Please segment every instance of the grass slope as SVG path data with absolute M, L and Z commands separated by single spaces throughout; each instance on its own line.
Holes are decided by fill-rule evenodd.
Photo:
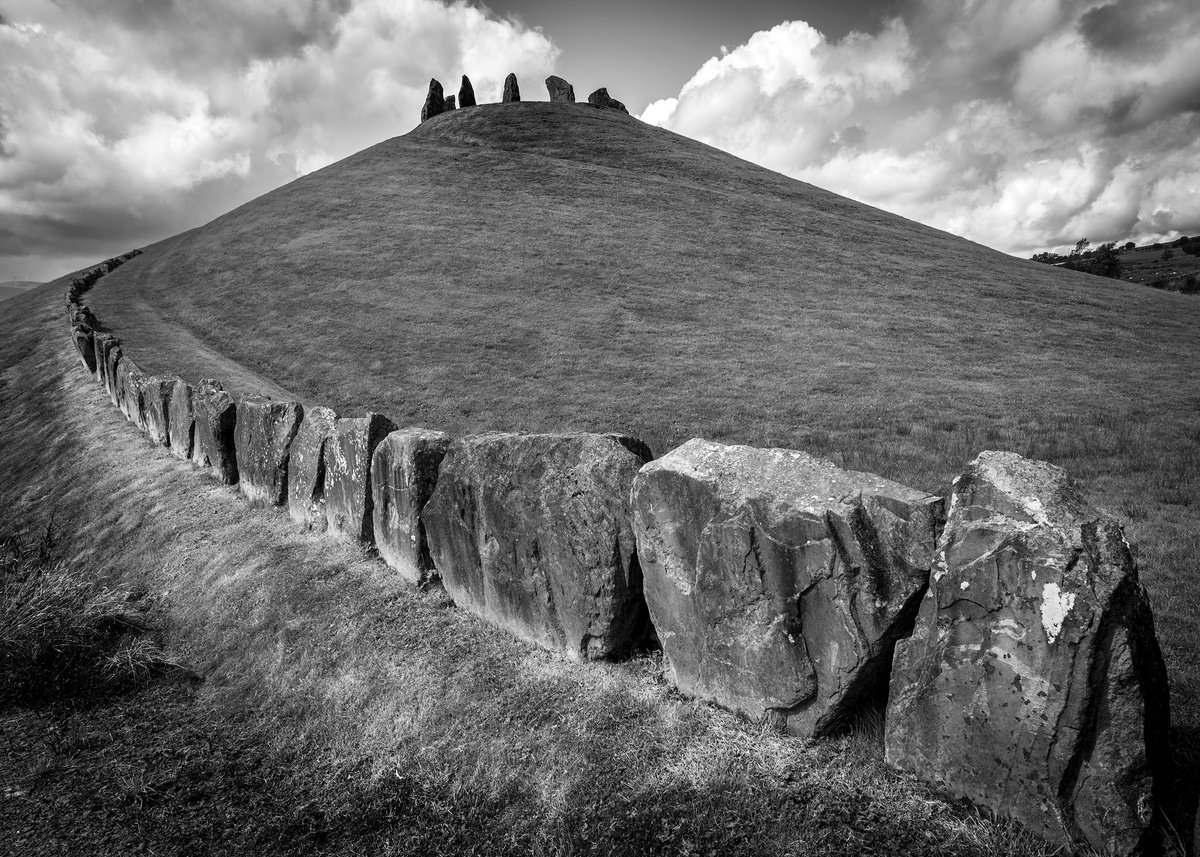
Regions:
M 415 592 L 359 548 L 300 533 L 285 515 L 247 507 L 239 495 L 148 443 L 82 373 L 63 327 L 60 281 L 19 300 L 18 315 L 0 321 L 0 497 L 6 528 L 37 534 L 54 513 L 63 560 L 142 594 L 173 658 L 203 676 L 201 686 L 165 683 L 82 711 L 0 711 L 1 847 L 23 855 L 163 854 L 484 855 L 814 854 L 1033 855 L 1047 852 L 1011 825 L 994 824 L 882 765 L 877 738 L 869 731 L 837 740 L 805 742 L 762 733 L 727 713 L 683 699 L 666 685 L 658 656 L 618 664 L 581 665 L 535 650 L 453 607 L 443 592 Z

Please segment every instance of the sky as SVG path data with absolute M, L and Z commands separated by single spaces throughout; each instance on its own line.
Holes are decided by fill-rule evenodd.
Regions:
M 0 0 L 0 280 L 44 280 L 201 224 L 281 184 L 415 126 L 431 75 L 455 92 L 461 73 L 470 75 L 480 101 L 498 100 L 505 75 L 517 73 L 525 100 L 547 99 L 543 79 L 552 72 L 570 79 L 580 100 L 602 85 L 640 118 L 805 181 L 1016 255 L 1069 247 L 1079 239 L 1151 242 L 1200 232 L 1200 1 L 1178 0 L 743 0 L 737 3 L 497 0 L 490 4 L 422 0 Z

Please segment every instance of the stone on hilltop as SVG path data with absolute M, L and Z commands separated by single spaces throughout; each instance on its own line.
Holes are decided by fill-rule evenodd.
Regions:
M 192 461 L 199 466 L 211 468 L 214 476 L 226 484 L 235 484 L 238 480 L 238 474 L 234 436 L 236 421 L 236 403 L 220 382 L 210 379 L 202 379 L 193 390 L 193 409 L 194 425 Z
M 573 87 L 569 82 L 562 78 L 551 74 L 545 81 L 550 97 L 550 102 L 561 103 L 574 103 L 576 99 Z
M 510 73 L 506 78 L 504 84 L 502 98 L 502 103 L 521 102 L 521 97 L 517 78 L 514 73 Z
M 442 84 L 435 79 L 431 79 L 428 90 L 427 97 L 421 112 L 421 121 L 423 122 L 443 112 L 444 108 L 444 100 Z
M 170 402 L 174 387 L 174 378 L 163 379 L 153 376 L 147 376 L 142 384 L 140 401 L 141 413 L 140 423 L 147 435 L 155 445 L 169 446 L 170 442 L 169 426 L 170 420 Z
M 633 488 L 634 521 L 648 607 L 675 684 L 684 693 L 719 704 L 757 720 L 771 718 L 796 735 L 822 735 L 845 727 L 861 707 L 884 696 L 895 641 L 909 632 L 927 582 L 943 508 L 943 500 L 871 474 L 849 471 L 800 451 L 732 446 L 694 439 L 641 469 Z
M 933 576 L 911 639 L 898 643 L 886 721 L 885 756 L 889 764 L 913 772 L 949 792 L 1014 819 L 1068 850 L 1079 840 L 1103 853 L 1127 854 L 1152 845 L 1155 798 L 1164 791 L 1169 719 L 1166 676 L 1145 591 L 1139 582 L 1136 564 L 1119 525 L 1088 504 L 1062 469 L 1006 452 L 983 452 L 955 482 L 949 519 L 938 549 Z
M 279 402 L 263 396 L 251 395 L 238 401 L 234 435 L 239 489 L 253 505 L 282 506 L 287 500 L 287 477 L 290 446 L 298 430 L 303 412 L 302 406 L 295 402 Z
M 384 561 L 410 582 L 419 585 L 425 583 L 434 573 L 424 528 L 421 524 L 420 516 L 436 485 L 439 468 L 450 443 L 450 436 L 442 432 L 411 428 L 391 432 L 374 450 L 371 469 L 375 545 Z
M 623 103 L 610 97 L 606 88 L 601 87 L 588 96 L 588 103 L 600 109 L 609 109 L 628 114 L 628 111 Z
M 446 96 L 443 106 L 443 112 L 448 112 L 456 109 L 455 96 L 453 94 Z
M 193 387 L 181 378 L 175 378 L 170 401 L 170 419 L 169 430 L 171 451 L 176 457 L 185 460 L 191 460 L 193 452 L 194 420 L 192 400 L 193 396 Z
M 422 514 L 433 562 L 455 604 L 530 642 L 577 657 L 596 659 L 618 654 L 641 642 L 648 628 L 630 514 L 629 489 L 643 460 L 612 438 L 594 434 L 532 435 L 493 433 L 453 441 L 441 466 L 436 487 Z
M 306 529 L 322 532 L 327 528 L 324 457 L 327 444 L 338 418 L 337 413 L 328 407 L 316 406 L 304 409 L 298 431 L 290 446 L 287 480 L 287 500 L 289 515 Z
M 373 507 L 371 477 L 372 457 L 377 445 L 397 427 L 385 417 L 373 413 L 361 418 L 342 418 L 336 420 L 325 447 L 324 462 L 324 494 L 329 532 L 339 539 L 361 541 L 369 544 L 373 542 Z
M 472 84 L 467 75 L 463 74 L 458 97 L 458 103 L 461 108 L 476 106 L 476 99 Z

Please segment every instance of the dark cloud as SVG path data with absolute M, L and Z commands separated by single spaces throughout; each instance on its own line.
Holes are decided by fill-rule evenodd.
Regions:
M 1146 54 L 1161 49 L 1169 38 L 1171 25 L 1184 13 L 1177 3 L 1154 0 L 1118 0 L 1084 12 L 1079 21 L 1079 30 L 1091 47 L 1098 51 L 1125 56 Z

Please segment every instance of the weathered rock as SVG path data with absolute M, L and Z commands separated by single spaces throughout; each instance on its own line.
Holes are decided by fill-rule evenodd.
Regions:
M 443 106 L 443 112 L 452 111 L 456 109 L 455 96 L 452 94 L 445 98 Z
M 456 604 L 528 641 L 575 656 L 596 659 L 615 655 L 640 642 L 648 628 L 629 505 L 629 489 L 643 461 L 611 437 L 591 434 L 531 435 L 495 433 L 453 441 L 441 466 L 435 491 L 421 515 L 435 567 Z
M 377 445 L 397 427 L 387 418 L 377 414 L 369 414 L 362 418 L 342 418 L 335 421 L 324 450 L 324 494 L 329 532 L 337 538 L 362 541 L 369 544 L 373 542 L 373 507 L 371 477 L 372 457 Z
M 204 378 L 194 387 L 192 400 L 194 424 L 192 461 L 199 466 L 211 468 L 214 476 L 226 484 L 234 484 L 239 480 L 234 437 L 237 415 L 236 402 L 219 381 Z
M 1023 824 L 1069 850 L 1079 840 L 1106 854 L 1127 854 L 1153 846 L 1152 814 L 1162 788 L 1169 720 L 1166 678 L 1146 594 L 1138 580 L 1136 564 L 1119 525 L 1088 505 L 1062 469 L 1008 452 L 983 452 L 955 482 L 949 517 L 935 560 L 934 573 L 911 639 L 898 643 L 888 708 L 885 744 L 886 761 Z
M 464 107 L 476 106 L 476 99 L 473 87 L 468 77 L 464 73 L 462 80 L 458 96 L 458 103 L 460 107 Z
M 797 735 L 820 735 L 843 728 L 865 704 L 883 702 L 895 640 L 909 633 L 928 579 L 943 507 L 941 499 L 871 474 L 854 472 L 799 451 L 732 446 L 694 439 L 641 469 L 633 489 L 634 522 L 650 614 L 669 663 L 673 683 L 682 691 L 758 719 L 769 717 Z
M 118 403 L 121 410 L 128 420 L 144 430 L 141 400 L 142 388 L 149 376 L 141 370 L 133 360 L 126 356 L 120 361 L 118 369 Z
M 431 79 L 426 100 L 421 112 L 421 121 L 423 122 L 443 112 L 444 108 L 444 100 L 442 84 L 435 79 Z
M 612 98 L 608 94 L 607 89 L 602 87 L 591 93 L 588 97 L 588 103 L 600 109 L 611 109 L 628 114 L 628 111 L 623 103 Z
M 287 494 L 289 515 L 307 529 L 323 532 L 327 526 L 327 518 L 325 496 L 325 453 L 328 440 L 338 419 L 336 412 L 326 407 L 317 406 L 304 409 L 299 428 L 291 444 L 288 465 Z
M 105 382 L 106 390 L 113 405 L 118 407 L 122 406 L 120 394 L 121 385 L 119 373 L 119 365 L 123 355 L 119 342 L 114 342 L 108 348 L 105 358 Z
M 576 99 L 572 84 L 560 77 L 551 75 L 545 81 L 550 97 L 551 102 L 566 103 L 574 103 Z
M 169 446 L 170 442 L 169 424 L 170 420 L 170 404 L 174 386 L 174 378 L 160 378 L 153 376 L 147 376 L 142 383 L 140 400 L 141 414 L 140 423 L 150 440 L 158 445 Z
M 290 447 L 297 433 L 303 413 L 303 407 L 295 402 L 278 402 L 262 396 L 248 396 L 238 401 L 234 434 L 239 488 L 251 503 L 261 505 L 282 505 L 287 502 L 287 478 Z
M 418 585 L 425 583 L 435 572 L 420 516 L 436 485 L 439 468 L 450 443 L 449 434 L 416 428 L 394 431 L 382 440 L 374 451 L 371 468 L 374 540 L 381 557 L 407 580 Z
M 175 456 L 184 460 L 192 460 L 194 435 L 193 392 L 192 386 L 181 378 L 175 378 L 172 390 L 169 409 L 170 415 L 169 431 L 170 439 L 170 448 Z
M 100 386 L 107 388 L 108 355 L 109 351 L 117 342 L 116 336 L 106 333 L 94 333 L 95 370 L 94 375 L 97 382 Z
M 82 364 L 88 372 L 94 374 L 96 369 L 96 364 L 93 331 L 90 327 L 77 326 L 72 329 L 72 339 Z
M 520 91 L 516 75 L 511 72 L 505 79 L 502 97 L 502 103 L 521 102 Z

